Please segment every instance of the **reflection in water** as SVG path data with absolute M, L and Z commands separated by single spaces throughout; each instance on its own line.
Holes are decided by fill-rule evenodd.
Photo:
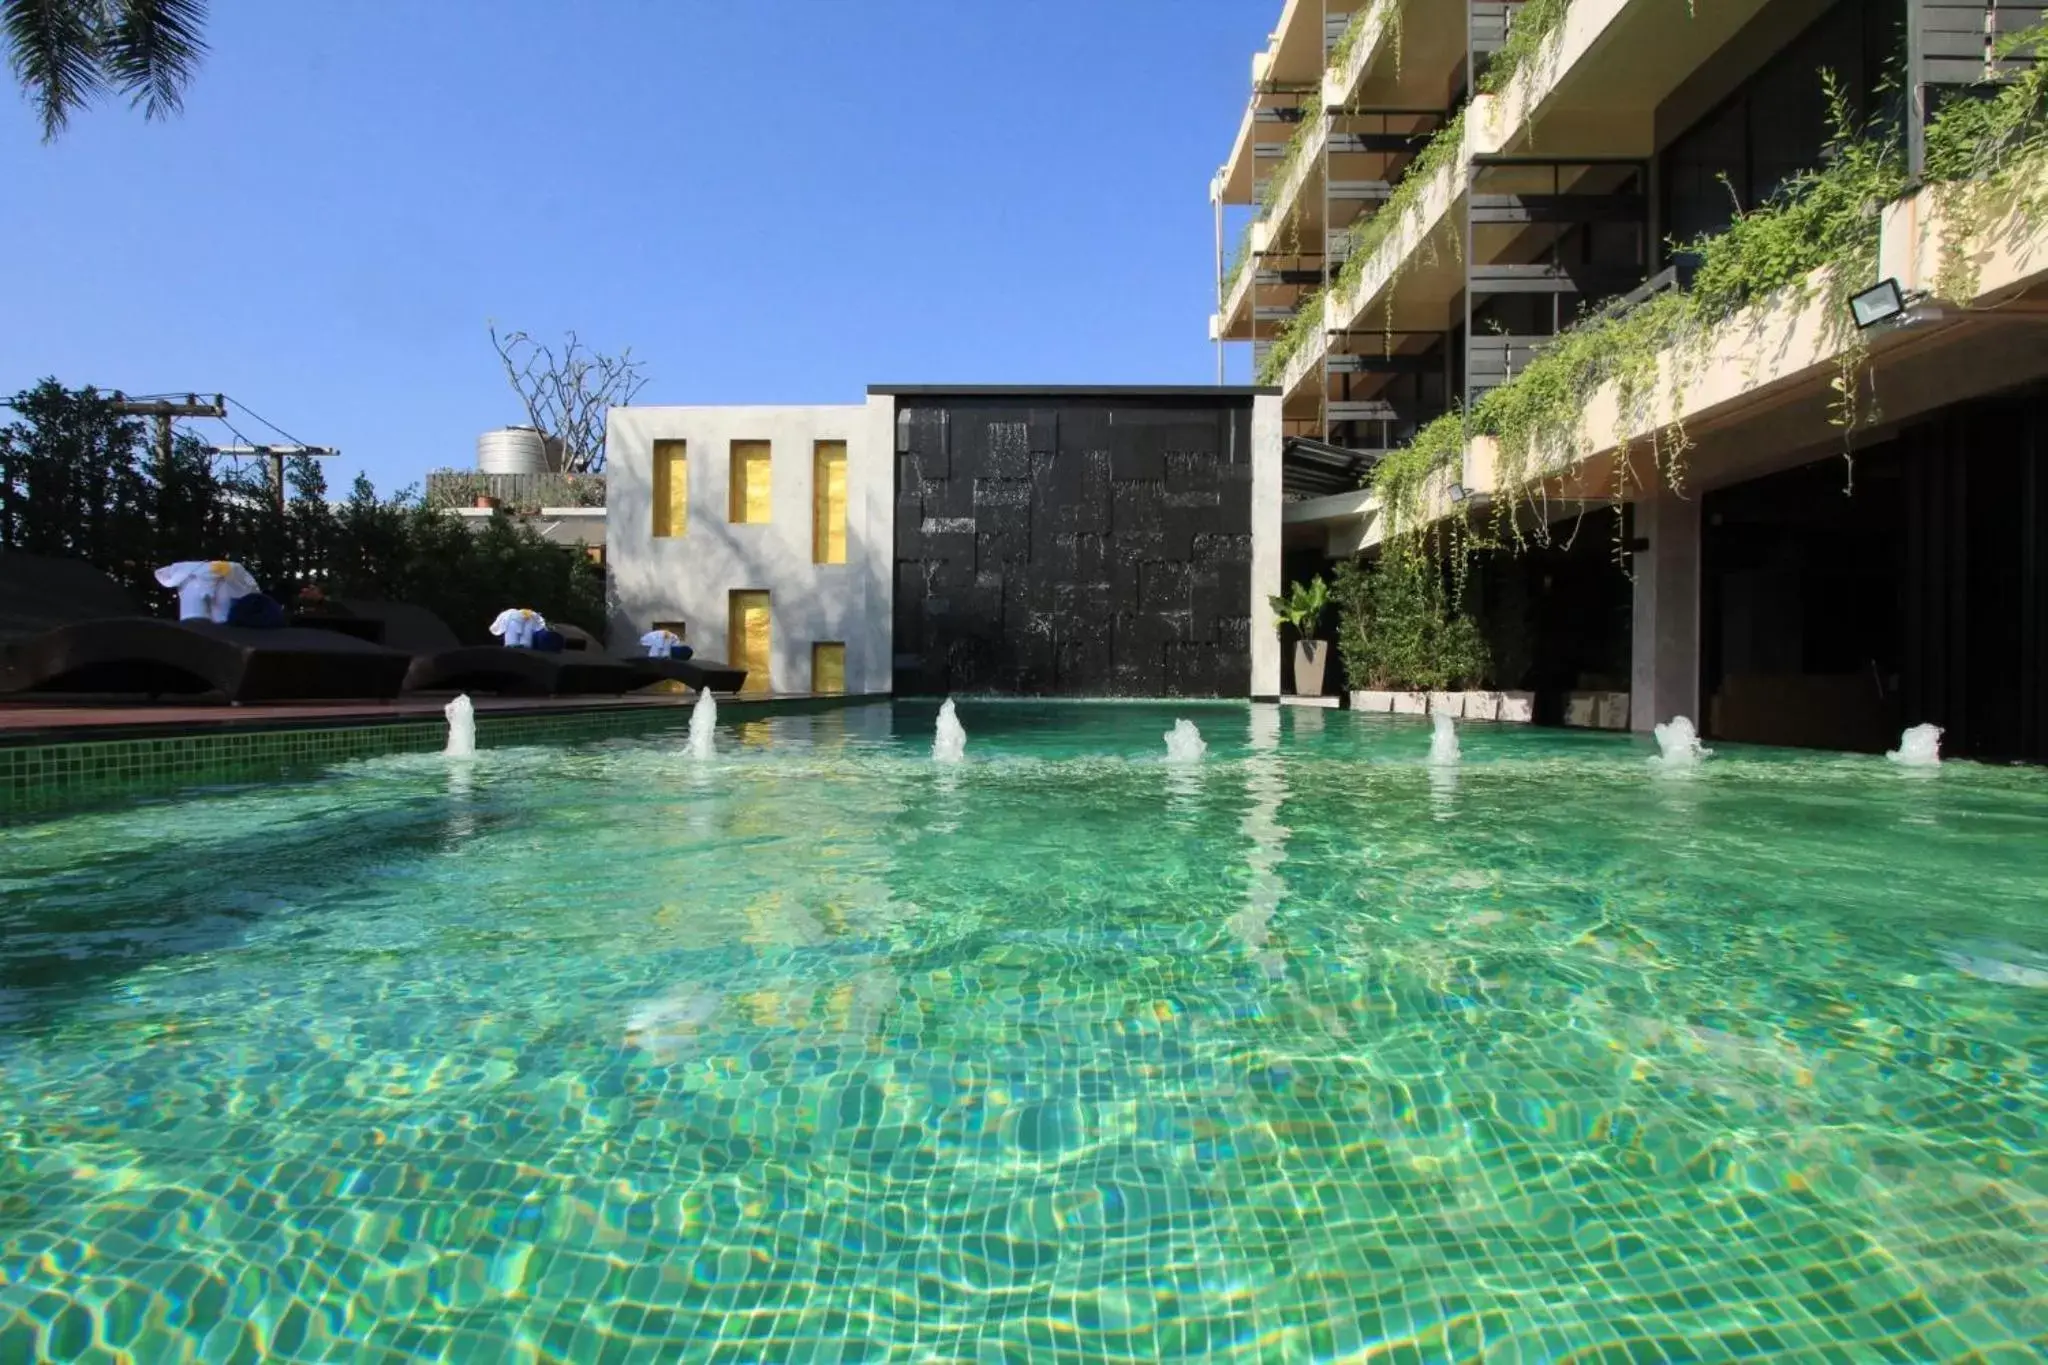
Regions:
M 1459 782 L 1459 769 L 1455 766 L 1432 763 L 1427 769 L 1431 795 L 1432 817 L 1440 822 L 1454 819 L 1456 815 L 1456 800 Z
M 475 834 L 477 826 L 473 797 L 476 770 L 468 763 L 451 763 L 446 770 L 449 811 L 444 835 L 450 844 L 462 842 Z
M 1278 706 L 1254 706 L 1251 711 L 1249 754 L 1245 761 L 1247 809 L 1240 830 L 1251 843 L 1246 856 L 1252 874 L 1245 904 L 1227 921 L 1230 932 L 1276 978 L 1285 972 L 1281 954 L 1266 952 L 1271 923 L 1285 891 L 1280 869 L 1285 861 L 1288 830 L 1279 823 L 1278 815 L 1286 796 L 1284 762 L 1279 755 L 1280 713 Z
M 1326 722 L 1325 708 L 1316 707 L 1290 707 L 1286 709 L 1291 713 L 1293 734 L 1305 739 L 1321 738 Z
M 960 811 L 959 790 L 961 778 L 958 768 L 950 764 L 941 764 L 934 767 L 934 787 L 940 799 L 937 803 L 937 810 L 940 817 L 928 827 L 933 833 L 950 834 L 958 832 Z
M 1168 761 L 1164 768 L 1167 797 L 1166 804 L 1169 815 L 1178 822 L 1185 822 L 1199 815 L 1200 807 L 1199 802 L 1204 780 L 1204 770 L 1200 765 Z

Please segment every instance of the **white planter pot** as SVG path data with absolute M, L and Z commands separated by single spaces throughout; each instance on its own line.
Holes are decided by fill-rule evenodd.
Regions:
M 1629 729 L 1631 695 L 1625 691 L 1600 694 L 1599 722 L 1600 728 L 1612 730 L 1625 730 Z
M 1427 711 L 1427 694 L 1420 692 L 1396 692 L 1391 694 L 1393 714 L 1424 715 Z
M 1534 703 L 1534 693 L 1525 691 L 1510 691 L 1498 694 L 1499 707 L 1497 717 L 1501 722 L 1527 724 L 1533 723 Z
M 1500 703 L 1500 694 L 1484 691 L 1474 691 L 1461 694 L 1463 706 L 1462 713 L 1464 720 L 1494 721 L 1498 718 Z
M 1294 666 L 1295 696 L 1322 696 L 1325 667 L 1329 656 L 1327 642 L 1319 640 L 1302 640 L 1295 645 Z
M 1629 721 L 1630 694 L 1625 692 L 1574 692 L 1567 697 L 1565 723 L 1570 726 L 1616 730 L 1627 729 Z
M 1380 714 L 1386 714 L 1392 712 L 1394 693 L 1382 691 L 1359 690 L 1351 694 L 1350 702 L 1352 710 Z
M 1459 718 L 1463 716 L 1464 693 L 1433 691 L 1427 694 L 1427 704 L 1429 715 L 1443 714 L 1453 718 Z

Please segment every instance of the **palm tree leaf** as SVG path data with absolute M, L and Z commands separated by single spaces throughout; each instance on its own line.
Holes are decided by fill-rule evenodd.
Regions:
M 83 108 L 105 86 L 100 64 L 100 38 L 91 16 L 96 6 L 89 0 L 0 0 L 0 32 L 4 32 L 11 70 L 39 114 L 46 143 L 63 130 L 71 114 Z
M 102 61 L 107 75 L 153 120 L 181 110 L 183 93 L 207 50 L 202 34 L 206 15 L 206 0 L 119 0 L 102 40 Z

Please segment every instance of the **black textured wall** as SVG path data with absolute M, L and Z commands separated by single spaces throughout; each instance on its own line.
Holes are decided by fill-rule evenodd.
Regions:
M 1251 549 L 1250 397 L 898 397 L 894 638 L 896 691 L 908 695 L 991 694 L 1107 696 L 1245 696 L 1250 690 L 1248 621 Z

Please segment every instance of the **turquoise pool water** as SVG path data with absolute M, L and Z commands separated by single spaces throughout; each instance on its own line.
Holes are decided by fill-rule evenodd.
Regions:
M 304 783 L 202 793 L 0 829 L 0 1360 L 852 1360 L 2027 1360 L 2048 1340 L 2048 774 L 1962 765 L 1916 774 L 1873 759 L 1723 751 L 1691 780 L 1657 775 L 1628 738 L 1468 727 L 1457 771 L 1430 769 L 1426 727 L 1401 719 L 1212 706 L 962 704 L 968 762 L 930 764 L 932 707 L 882 706 L 724 727 L 714 763 L 684 756 L 681 736 L 361 763 Z M 1186 714 L 1211 746 L 1199 768 L 1168 766 L 1161 735 Z

